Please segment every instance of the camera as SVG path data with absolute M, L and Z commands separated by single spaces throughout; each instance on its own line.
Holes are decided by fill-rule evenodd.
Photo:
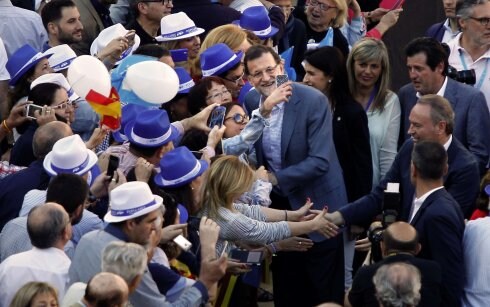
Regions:
M 449 78 L 453 79 L 456 81 L 470 85 L 474 85 L 476 82 L 476 77 L 475 70 L 473 69 L 467 70 L 463 70 L 459 71 L 455 68 L 454 67 L 449 65 L 447 69 L 446 74 Z

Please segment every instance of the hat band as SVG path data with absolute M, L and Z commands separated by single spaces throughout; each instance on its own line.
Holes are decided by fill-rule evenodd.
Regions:
M 170 185 L 175 185 L 189 180 L 194 178 L 199 172 L 201 168 L 201 163 L 197 160 L 196 159 L 196 164 L 195 166 L 190 172 L 179 178 L 174 179 L 170 180 L 165 180 L 162 175 L 162 181 L 163 185 L 167 186 Z
M 125 217 L 130 216 L 142 210 L 152 206 L 156 204 L 156 202 L 154 198 L 152 201 L 146 204 L 135 208 L 120 210 L 111 209 L 111 215 L 114 216 L 121 217 Z
M 195 84 L 193 80 L 191 78 L 191 80 L 185 83 L 179 85 L 179 91 L 177 92 L 180 92 L 187 89 L 192 88 Z
M 35 61 L 42 57 L 43 55 L 43 54 L 39 52 L 35 55 L 26 63 L 16 72 L 12 78 L 12 79 L 16 77 L 23 69 L 27 67 Z
M 192 27 L 181 30 L 174 32 L 163 34 L 160 35 L 161 38 L 166 39 L 177 39 L 181 36 L 183 36 L 198 31 L 197 27 L 196 26 L 192 26 Z
M 56 71 L 62 70 L 68 67 L 75 58 L 76 57 L 74 57 L 60 63 L 50 67 Z
M 255 35 L 260 36 L 262 36 L 267 35 L 271 33 L 272 29 L 271 25 L 269 25 L 269 27 L 267 29 L 255 31 L 252 31 Z
M 233 56 L 225 62 L 216 67 L 215 67 L 211 69 L 206 70 L 202 70 L 203 77 L 204 76 L 211 76 L 218 71 L 224 67 L 237 58 L 236 54 L 233 54 Z
M 145 145 L 149 145 L 158 144 L 164 142 L 168 139 L 170 138 L 172 132 L 172 128 L 170 125 L 169 128 L 165 134 L 157 138 L 147 139 L 149 138 L 144 138 L 135 134 L 134 131 L 134 126 L 131 132 L 131 136 L 134 141 L 140 144 Z
M 78 166 L 73 168 L 65 168 L 57 167 L 56 165 L 52 164 L 51 165 L 52 170 L 57 173 L 59 174 L 62 173 L 76 173 L 81 170 L 85 168 L 88 165 L 89 161 L 89 156 L 87 153 L 87 156 L 84 162 Z

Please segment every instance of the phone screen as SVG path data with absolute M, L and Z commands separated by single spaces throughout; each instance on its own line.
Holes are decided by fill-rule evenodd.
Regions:
M 107 170 L 107 174 L 110 178 L 111 179 L 113 178 L 115 170 L 118 168 L 119 164 L 119 158 L 116 156 L 110 155 L 109 157 L 109 161 Z
M 285 74 L 281 74 L 283 75 L 277 75 L 276 78 L 276 87 L 278 87 L 283 84 L 289 81 L 288 76 Z
M 217 125 L 220 129 L 223 124 L 224 119 L 226 110 L 226 108 L 222 106 L 218 106 L 214 108 L 211 114 L 211 118 L 209 123 L 209 127 L 212 128 Z

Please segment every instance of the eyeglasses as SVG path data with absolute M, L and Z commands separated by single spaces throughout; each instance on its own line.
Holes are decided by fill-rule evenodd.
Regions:
M 228 78 L 224 77 L 222 79 L 232 82 L 236 83 L 235 84 L 235 85 L 239 85 L 239 83 L 243 82 L 244 72 L 240 75 L 240 76 L 232 78 Z
M 307 2 L 307 6 L 308 5 L 314 8 L 314 7 L 318 7 L 319 9 L 323 11 L 327 11 L 332 8 L 338 8 L 335 6 L 331 6 L 327 4 L 318 2 L 317 0 L 311 0 Z
M 147 0 L 143 1 L 140 2 L 160 2 L 164 5 L 168 6 L 169 5 L 173 5 L 173 1 L 171 0 Z
M 222 92 L 220 92 L 210 96 L 206 97 L 206 100 L 214 100 L 218 98 L 218 96 L 221 100 L 224 94 L 225 95 L 230 94 L 230 91 L 227 89 L 226 89 Z
M 68 99 L 57 105 L 52 107 L 52 109 L 59 109 L 63 110 L 69 108 L 67 107 L 72 107 L 72 108 L 76 107 L 76 103 L 75 102 Z
M 236 113 L 234 115 L 226 118 L 223 120 L 225 121 L 229 119 L 233 119 L 233 121 L 237 124 L 244 124 L 249 120 L 249 116 L 244 114 Z
M 252 78 L 257 80 L 260 78 L 262 78 L 263 74 L 266 73 L 269 75 L 273 75 L 275 73 L 276 69 L 280 63 L 277 63 L 275 66 L 266 68 L 265 70 L 256 72 L 252 74 L 248 75 Z
M 484 17 L 478 18 L 472 17 L 470 16 L 469 18 L 474 20 L 478 22 L 483 26 L 486 27 L 490 22 L 490 18 L 488 17 Z

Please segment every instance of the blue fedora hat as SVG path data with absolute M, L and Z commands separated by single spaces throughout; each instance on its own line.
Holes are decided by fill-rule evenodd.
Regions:
M 130 122 L 134 121 L 137 115 L 138 114 L 143 111 L 148 109 L 148 108 L 140 105 L 132 104 L 128 104 L 122 107 L 121 125 L 120 130 L 111 133 L 116 141 L 117 142 L 122 143 L 129 140 L 128 139 L 124 133 L 125 126 Z
M 174 188 L 182 186 L 190 182 L 202 174 L 208 167 L 208 163 L 202 160 L 197 160 L 187 147 L 181 146 L 165 154 L 159 164 L 161 172 L 154 177 L 154 182 L 161 187 Z
M 175 67 L 174 71 L 175 70 L 178 76 L 179 80 L 179 89 L 178 93 L 180 94 L 184 94 L 189 93 L 190 90 L 195 84 L 189 73 L 182 67 Z
M 200 58 L 201 68 L 203 77 L 212 76 L 217 76 L 225 72 L 234 66 L 241 61 L 243 53 L 242 51 L 235 53 L 224 43 L 219 43 L 210 47 L 200 54 Z
M 253 6 L 244 10 L 239 20 L 233 21 L 233 23 L 239 26 L 244 29 L 252 31 L 255 35 L 261 39 L 265 39 L 269 38 L 273 36 L 278 32 L 278 28 L 272 26 L 268 13 L 264 6 Z
M 486 185 L 485 189 L 484 189 L 486 194 L 489 196 L 490 196 L 490 184 Z
M 45 54 L 36 51 L 33 47 L 28 44 L 25 44 L 14 52 L 8 60 L 6 66 L 11 78 L 8 85 L 14 86 L 24 74 L 32 68 L 39 62 L 43 59 L 48 58 L 53 54 Z
M 169 118 L 167 113 L 165 110 L 155 109 L 148 109 L 137 114 L 135 120 L 126 124 L 124 131 L 125 135 L 131 143 L 143 147 L 147 147 L 149 148 L 161 146 L 170 142 L 177 138 L 179 134 L 178 130 L 170 124 Z

